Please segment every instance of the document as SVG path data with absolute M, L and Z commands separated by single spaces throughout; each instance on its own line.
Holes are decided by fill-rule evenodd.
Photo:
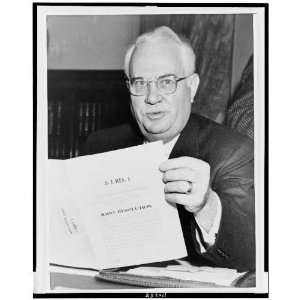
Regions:
M 50 207 L 50 233 L 51 263 L 97 269 L 103 269 L 143 264 L 180 258 L 187 255 L 179 218 L 176 206 L 165 201 L 162 175 L 157 167 L 165 158 L 162 142 L 155 142 L 134 147 L 93 155 L 86 156 L 62 161 L 48 160 L 48 171 L 49 177 L 48 192 Z

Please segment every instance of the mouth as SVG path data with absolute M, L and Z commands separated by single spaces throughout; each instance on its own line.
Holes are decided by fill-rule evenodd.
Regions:
M 147 117 L 151 120 L 157 120 L 163 118 L 165 116 L 165 112 L 161 112 L 163 111 L 159 112 L 154 112 L 146 113 Z

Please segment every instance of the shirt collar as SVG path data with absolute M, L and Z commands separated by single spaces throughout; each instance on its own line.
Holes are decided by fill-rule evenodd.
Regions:
M 164 144 L 165 154 L 166 157 L 169 157 L 180 135 L 179 133 L 178 135 L 173 138 L 173 139 L 168 142 Z
M 164 144 L 163 145 L 164 149 L 164 153 L 167 158 L 169 158 L 170 154 L 172 151 L 180 135 L 179 133 L 178 135 L 173 138 L 173 139 L 168 142 Z M 144 140 L 144 144 L 148 143 L 148 141 Z

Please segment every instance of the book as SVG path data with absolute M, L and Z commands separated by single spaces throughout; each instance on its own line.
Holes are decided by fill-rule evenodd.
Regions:
M 114 151 L 64 160 L 47 160 L 47 198 L 50 215 L 49 231 L 50 263 L 60 265 L 97 270 L 164 261 L 185 257 L 187 254 L 176 206 L 165 201 L 162 177 L 158 167 L 161 162 L 165 160 L 162 142 L 156 142 Z

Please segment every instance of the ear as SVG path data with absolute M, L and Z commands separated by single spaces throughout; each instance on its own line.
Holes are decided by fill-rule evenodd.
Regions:
M 190 88 L 190 93 L 191 103 L 195 102 L 194 101 L 194 98 L 196 94 L 200 81 L 199 75 L 196 73 L 194 73 L 189 79 L 188 84 Z

